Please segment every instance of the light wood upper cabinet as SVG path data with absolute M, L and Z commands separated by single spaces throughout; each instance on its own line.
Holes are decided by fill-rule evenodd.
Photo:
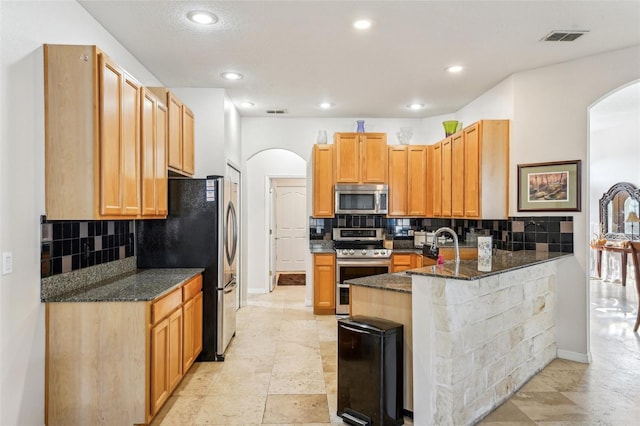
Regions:
M 193 112 L 175 95 L 166 88 L 162 87 L 154 87 L 149 89 L 164 102 L 166 102 L 168 110 L 168 139 L 167 143 L 168 159 L 168 169 L 175 173 L 186 176 L 193 176 L 195 168 L 195 149 L 194 130 L 195 122 Z
M 442 203 L 441 212 L 442 216 L 448 217 L 452 215 L 452 138 L 450 137 L 442 141 L 442 177 L 441 175 L 442 183 Z
M 508 217 L 509 159 L 509 120 L 483 120 L 463 129 L 465 144 L 465 217 L 476 218 L 503 219 Z
M 140 157 L 140 84 L 117 65 L 95 46 L 55 45 L 44 45 L 45 87 L 45 158 L 46 216 L 51 220 L 104 219 L 126 217 L 137 217 L 141 212 Z
M 388 216 L 425 216 L 427 207 L 427 147 L 420 145 L 409 145 L 405 146 L 392 146 L 388 147 L 389 177 L 389 209 Z
M 336 286 L 335 255 L 331 253 L 323 253 L 321 254 L 314 254 L 314 314 L 321 315 L 335 315 L 336 301 Z
M 336 183 L 375 183 L 386 184 L 388 163 L 387 158 L 387 142 L 385 133 L 336 133 L 334 137 L 335 151 Z
M 439 184 L 435 186 L 435 149 L 436 145 L 428 145 L 426 148 L 426 175 L 425 194 L 426 198 L 425 215 L 427 217 L 434 217 L 434 201 L 436 189 L 438 193 L 440 193 Z
M 442 146 L 440 155 L 442 167 L 440 181 L 442 185 L 430 185 L 434 190 L 433 203 L 434 201 L 433 217 L 452 217 L 502 219 L 508 217 L 509 151 L 509 120 L 482 120 L 471 125 L 434 146 L 434 165 L 439 155 L 435 152 Z M 434 182 L 438 182 L 438 168 L 434 166 Z M 441 204 L 436 200 L 438 190 L 442 193 Z
M 334 178 L 333 155 L 334 145 L 326 144 L 316 144 L 313 148 L 312 158 L 313 176 L 313 217 L 320 218 L 329 218 L 334 216 Z
M 428 189 L 427 182 L 428 171 L 427 164 L 427 147 L 422 145 L 409 145 L 407 152 L 407 163 L 408 169 L 407 173 L 408 185 L 407 216 L 427 216 L 427 193 Z
M 408 187 L 408 169 L 407 156 L 408 146 L 388 146 L 388 159 L 389 169 L 388 173 L 389 189 L 389 193 L 388 216 L 405 216 L 407 212 L 408 199 L 407 195 Z
M 183 104 L 183 117 L 182 150 L 183 164 L 182 171 L 189 175 L 193 175 L 195 170 L 195 165 L 194 128 L 195 122 L 193 112 Z
M 431 158 L 431 162 L 428 166 L 433 172 L 432 176 L 433 180 L 430 188 L 432 191 L 433 208 L 432 210 L 435 217 L 442 216 L 442 190 L 443 186 L 442 182 L 443 170 L 442 159 L 443 143 L 439 141 L 437 144 L 433 145 Z
M 167 121 L 167 108 L 154 94 L 143 88 L 141 95 L 142 103 L 141 126 L 141 145 L 142 159 L 141 163 L 142 185 L 142 215 L 146 217 L 167 217 L 167 162 L 166 155 Z
M 463 132 L 459 132 L 451 136 L 452 155 L 451 162 L 451 215 L 455 217 L 463 217 L 465 214 L 464 204 L 465 184 L 465 179 L 466 169 L 464 161 L 465 156 Z

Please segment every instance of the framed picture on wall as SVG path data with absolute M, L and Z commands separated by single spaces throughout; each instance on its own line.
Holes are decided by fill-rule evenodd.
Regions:
M 581 211 L 581 179 L 580 175 L 581 169 L 581 159 L 572 161 L 566 161 L 542 163 L 524 164 L 518 165 L 518 211 Z

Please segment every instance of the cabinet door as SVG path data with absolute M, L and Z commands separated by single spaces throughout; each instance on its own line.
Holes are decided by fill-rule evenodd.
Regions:
M 335 262 L 335 256 L 332 254 L 314 254 L 314 314 L 335 314 L 336 281 Z
M 182 133 L 183 121 L 182 103 L 169 91 L 167 98 L 169 115 L 168 130 L 168 167 L 178 170 L 182 170 L 183 165 L 182 154 Z
M 194 343 L 193 347 L 194 361 L 202 350 L 203 344 L 203 293 L 199 292 L 194 298 L 194 314 L 193 337 Z
M 168 371 L 168 358 L 170 342 L 169 323 L 169 317 L 165 319 L 153 327 L 151 331 L 151 355 L 150 394 L 151 414 L 155 415 L 168 397 L 170 392 L 169 376 Z
M 451 180 L 452 189 L 451 194 L 452 216 L 456 217 L 460 217 L 464 216 L 465 173 L 465 153 L 463 132 L 459 132 L 452 136 L 452 141 Z
M 360 182 L 365 183 L 378 183 L 383 184 L 387 183 L 387 174 L 388 166 L 386 133 L 366 133 L 361 135 L 361 161 Z
M 443 217 L 450 217 L 452 213 L 452 138 L 450 137 L 443 141 L 442 146 L 442 209 L 441 213 Z
M 183 370 L 185 373 L 194 361 L 194 334 L 195 310 L 194 299 L 190 299 L 183 304 L 183 323 L 184 327 L 183 342 Z
M 391 272 L 398 272 L 410 269 L 412 268 L 412 253 L 393 253 L 392 256 L 392 261 Z
M 389 195 L 388 216 L 405 216 L 407 213 L 407 191 L 408 187 L 407 158 L 407 152 L 408 148 L 405 146 L 390 146 L 388 149 L 388 157 L 389 169 L 388 173 L 389 181 Z
M 433 181 L 430 188 L 433 192 L 433 215 L 437 217 L 442 216 L 442 197 L 443 182 L 442 157 L 443 159 L 442 150 L 442 141 L 433 146 Z
M 334 197 L 333 174 L 333 145 L 325 144 L 315 144 L 313 150 L 313 217 L 321 218 L 322 217 L 334 217 Z
M 183 338 L 183 318 L 182 309 L 177 309 L 173 314 L 169 316 L 169 341 L 168 364 L 168 373 L 169 387 L 170 391 L 173 391 L 180 381 L 183 374 L 182 350 Z
M 167 129 L 168 111 L 166 106 L 162 103 L 158 102 L 156 105 L 156 118 L 155 122 L 156 126 L 155 151 L 155 190 L 156 214 L 162 217 L 166 217 L 168 210 L 168 188 L 167 155 Z
M 434 202 L 435 180 L 434 169 L 435 171 L 435 145 L 428 145 L 426 148 L 427 163 L 426 174 L 426 184 L 424 193 L 426 197 L 425 216 L 430 217 L 435 216 L 434 211 Z
M 129 215 L 139 215 L 141 211 L 140 180 L 140 84 L 125 74 L 122 90 L 122 122 L 121 137 L 122 189 L 123 210 L 120 214 Z
M 358 183 L 360 174 L 360 150 L 359 137 L 357 133 L 336 133 L 334 142 L 335 148 L 335 163 L 336 183 Z
M 464 203 L 465 211 L 464 215 L 467 217 L 480 217 L 481 213 L 480 208 L 481 192 L 480 183 L 481 151 L 480 126 L 480 122 L 464 129 L 464 143 L 465 147 L 464 152 L 465 171 L 464 176 Z
M 182 142 L 182 170 L 189 175 L 193 175 L 195 170 L 194 127 L 194 115 L 190 109 L 183 105 L 183 119 Z
M 407 191 L 407 216 L 426 216 L 427 204 L 427 150 L 426 146 L 416 145 L 408 145 L 407 162 L 407 178 L 408 182 Z
M 155 170 L 155 162 L 156 128 L 155 115 L 157 102 L 155 97 L 143 88 L 142 95 L 141 134 L 141 176 L 142 198 L 142 215 L 151 216 L 156 215 L 156 193 Z
M 104 55 L 100 53 L 99 57 L 100 95 L 100 119 L 99 177 L 100 195 L 100 215 L 120 215 L 122 211 L 121 186 L 121 135 L 120 131 L 121 127 L 122 108 L 121 95 L 124 76 L 120 69 Z

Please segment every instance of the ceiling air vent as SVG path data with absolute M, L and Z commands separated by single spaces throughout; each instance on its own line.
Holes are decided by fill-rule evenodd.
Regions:
M 575 40 L 584 34 L 588 32 L 583 30 L 579 31 L 560 31 L 556 30 L 551 32 L 541 39 L 541 41 L 573 41 Z
M 268 114 L 275 115 L 282 115 L 287 113 L 287 110 L 285 109 L 272 109 L 270 110 L 266 110 L 267 115 Z

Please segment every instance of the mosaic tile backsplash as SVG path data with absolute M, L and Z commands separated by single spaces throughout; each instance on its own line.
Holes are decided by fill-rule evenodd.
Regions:
M 455 230 L 462 242 L 473 232 L 477 235 L 492 235 L 495 248 L 509 251 L 528 250 L 555 252 L 573 253 L 573 216 L 558 216 L 510 217 L 505 220 L 482 220 L 427 218 L 387 218 L 383 216 L 369 215 L 338 215 L 334 218 L 328 219 L 309 218 L 310 240 L 331 240 L 333 227 L 380 227 L 385 228 L 387 235 L 393 235 L 393 240 L 412 240 L 411 232 L 420 230 L 433 231 L 441 227 L 447 226 Z
M 117 221 L 47 221 L 43 218 L 41 225 L 41 277 L 43 278 L 92 266 L 123 259 L 134 256 L 134 222 L 129 220 Z

